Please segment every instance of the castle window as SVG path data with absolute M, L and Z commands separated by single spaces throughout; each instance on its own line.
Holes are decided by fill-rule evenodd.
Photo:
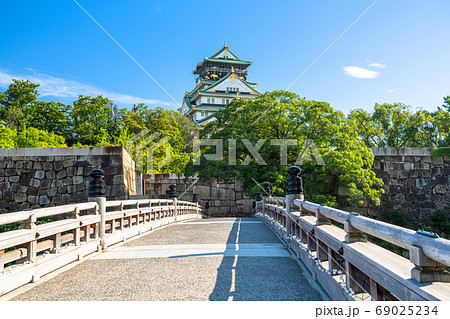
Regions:
M 205 117 L 205 111 L 201 111 L 201 116 L 202 118 Z
M 211 103 L 210 98 L 207 98 L 207 103 L 210 104 Z
M 213 97 L 211 100 L 212 105 L 213 104 L 215 104 L 215 99 Z

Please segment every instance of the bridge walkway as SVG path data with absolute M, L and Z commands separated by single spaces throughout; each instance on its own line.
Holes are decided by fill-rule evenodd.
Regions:
M 289 253 L 276 237 L 262 222 L 249 218 L 220 218 L 189 221 L 156 230 L 148 234 L 122 244 L 113 246 L 76 266 L 51 278 L 16 296 L 13 300 L 151 300 L 155 301 L 214 300 L 321 300 L 319 294 L 310 286 L 302 270 L 291 257 Z

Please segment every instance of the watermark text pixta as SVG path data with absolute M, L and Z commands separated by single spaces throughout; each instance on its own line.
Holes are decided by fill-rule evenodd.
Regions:
M 272 139 L 268 140 L 264 139 L 260 139 L 254 145 L 249 139 L 239 139 L 249 153 L 240 164 L 244 166 L 250 164 L 252 156 L 259 165 L 268 165 L 259 152 L 263 145 L 268 142 L 272 145 L 279 147 L 279 157 L 280 165 L 287 165 L 288 157 L 288 146 L 298 146 L 298 141 L 294 139 Z M 224 139 L 202 139 L 194 138 L 193 147 L 193 165 L 201 165 L 201 157 L 208 161 L 222 161 L 224 158 Z M 296 165 L 300 165 L 306 161 L 314 161 L 319 165 L 324 165 L 324 162 L 313 140 L 308 139 L 304 142 L 295 162 Z M 228 165 L 237 165 L 236 153 L 238 139 L 228 139 Z M 215 147 L 215 153 L 209 154 L 201 154 L 201 147 L 206 146 Z

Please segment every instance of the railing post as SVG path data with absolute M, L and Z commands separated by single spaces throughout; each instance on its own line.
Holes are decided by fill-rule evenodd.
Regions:
M 80 239 L 81 229 L 80 225 L 76 227 L 73 232 L 74 236 L 74 241 L 76 246 L 79 246 L 80 244 Z M 79 219 L 80 215 L 79 216 L 80 210 L 78 207 L 75 207 L 74 211 L 68 215 L 69 218 L 74 219 Z
M 100 238 L 100 242 L 102 249 L 106 248 L 105 240 L 106 218 L 106 207 L 105 188 L 105 182 L 103 179 L 104 171 L 98 168 L 91 170 L 90 175 L 93 179 L 89 183 L 89 201 L 98 203 L 98 209 L 100 216 L 99 234 Z
M 4 268 L 4 258 L 5 250 L 0 250 L 0 275 L 3 272 Z
M 195 203 L 196 217 L 198 220 L 199 216 L 198 201 L 198 197 L 197 193 L 193 193 L 192 202 Z
M 270 184 L 268 182 L 264 182 L 262 185 L 263 189 L 263 214 L 266 214 L 267 209 L 266 206 L 266 201 L 270 196 Z
M 346 218 L 344 222 L 344 229 L 347 234 L 345 236 L 345 241 L 349 243 L 358 242 L 367 242 L 367 238 L 366 235 L 357 229 L 354 228 L 351 224 L 351 217 L 353 216 L 357 216 L 360 214 L 352 212 L 346 217 Z
M 178 211 L 177 202 L 177 198 L 175 198 L 177 197 L 173 198 L 174 212 L 174 222 L 176 223 L 178 222 L 177 218 L 178 220 Z
M 37 250 L 36 252 L 37 244 L 37 240 L 40 234 L 36 232 L 35 235 L 35 239 L 25 244 L 24 246 L 27 250 L 27 254 L 26 259 L 28 262 L 32 262 L 37 259 L 36 258 Z M 28 219 L 26 220 L 21 222 L 19 226 L 19 229 L 26 229 L 35 230 L 36 228 L 36 223 L 37 219 L 35 214 L 31 213 Z
M 325 216 L 321 214 L 320 209 L 323 206 L 326 206 L 324 205 L 323 204 L 320 208 L 319 206 L 316 213 L 316 225 L 320 226 L 321 225 L 327 225 L 331 224 L 331 220 L 330 219 L 325 217 Z
M 446 266 L 427 257 L 423 252 L 422 248 L 414 245 L 411 245 L 409 250 L 410 260 L 415 266 L 411 271 L 411 278 L 420 283 L 436 281 L 439 282 L 450 282 L 450 273 L 446 270 Z

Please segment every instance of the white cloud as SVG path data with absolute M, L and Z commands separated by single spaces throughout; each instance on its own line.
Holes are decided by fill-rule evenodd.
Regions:
M 40 85 L 38 89 L 40 96 L 49 96 L 58 98 L 75 99 L 80 95 L 91 96 L 101 95 L 110 99 L 117 103 L 130 105 L 139 103 L 143 103 L 151 105 L 168 106 L 172 106 L 172 103 L 162 101 L 154 99 L 147 99 L 105 90 L 87 84 L 72 80 L 68 80 L 43 73 L 33 72 L 33 74 L 26 75 L 20 74 L 14 74 L 0 71 L 0 87 L 8 87 L 11 83 L 13 79 L 27 80 Z
M 370 63 L 369 66 L 381 69 L 385 68 L 386 66 L 385 64 L 377 63 Z
M 394 89 L 390 89 L 386 91 L 389 92 L 391 92 L 389 93 L 396 91 Z
M 346 74 L 351 77 L 359 78 L 363 79 L 374 78 L 379 77 L 380 73 L 381 72 L 373 71 L 355 66 L 345 66 L 343 67 L 345 74 Z

